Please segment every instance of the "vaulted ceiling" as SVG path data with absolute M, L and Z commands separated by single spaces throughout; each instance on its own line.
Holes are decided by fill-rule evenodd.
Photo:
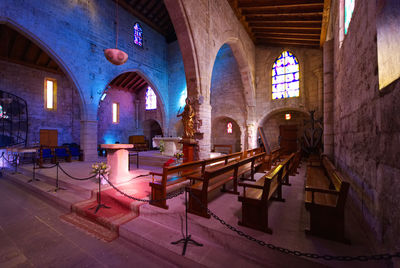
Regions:
M 135 72 L 128 72 L 120 75 L 112 80 L 109 84 L 109 86 L 115 89 L 122 90 L 134 93 L 137 93 L 143 89 L 148 87 L 148 83 L 141 76 Z
M 0 24 L 0 59 L 3 60 L 16 63 L 50 72 L 57 73 L 63 73 L 59 67 L 55 61 L 45 52 L 38 46 L 33 42 L 18 32 L 4 24 Z
M 289 46 L 318 47 L 323 43 L 326 32 L 325 30 L 329 12 L 330 0 L 235 0 L 228 0 L 236 15 L 243 25 L 255 43 L 259 45 L 278 46 L 291 45 Z
M 163 0 L 119 0 L 118 4 L 125 8 L 125 9 L 148 25 L 161 34 L 165 36 L 167 42 L 169 43 L 177 40 L 174 28 Z

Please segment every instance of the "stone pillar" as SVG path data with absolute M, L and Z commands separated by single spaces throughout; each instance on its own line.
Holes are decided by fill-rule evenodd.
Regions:
M 247 124 L 247 145 L 248 143 L 247 149 L 252 149 L 257 147 L 257 130 L 255 121 Z
M 81 120 L 80 133 L 80 145 L 84 152 L 84 161 L 97 161 L 98 157 L 97 152 L 97 139 L 98 121 L 96 120 Z
M 315 108 L 317 114 L 316 115 L 316 119 L 320 118 L 321 115 L 323 115 L 323 86 L 324 88 L 323 79 L 323 74 L 324 76 L 323 70 L 322 68 L 318 68 L 313 71 L 314 74 L 317 78 L 317 105 Z M 311 108 L 314 109 L 314 107 Z
M 139 129 L 139 114 L 140 104 L 140 100 L 136 100 L 134 101 L 135 109 L 135 118 L 136 124 L 135 122 L 136 129 Z
M 199 105 L 198 104 L 198 109 L 196 112 L 197 119 L 199 120 L 200 125 L 198 131 L 198 132 L 202 133 L 202 137 L 198 139 L 197 138 L 199 149 L 198 155 L 199 159 L 205 159 L 210 157 L 211 143 L 211 106 L 209 103 L 205 102 Z
M 331 40 L 325 42 L 323 48 L 323 63 L 324 85 L 323 99 L 324 115 L 324 134 L 323 138 L 324 146 L 324 154 L 328 155 L 331 158 L 333 158 L 334 146 L 333 118 L 334 94 L 333 65 L 333 54 L 334 52 L 333 47 L 334 43 L 332 38 Z

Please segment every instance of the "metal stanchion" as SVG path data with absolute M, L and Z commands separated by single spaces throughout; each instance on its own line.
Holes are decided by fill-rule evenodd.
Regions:
M 187 196 L 188 189 L 186 187 L 185 189 L 185 224 L 186 230 L 185 237 L 177 241 L 170 243 L 175 245 L 180 243 L 184 243 L 183 252 L 182 251 L 182 256 L 184 256 L 186 251 L 187 245 L 190 242 L 195 245 L 198 246 L 203 246 L 203 244 L 201 244 L 191 239 L 191 235 L 188 235 L 188 230 L 187 215 L 188 211 Z
M 59 187 L 59 164 L 57 161 L 56 165 L 57 169 L 56 167 L 56 188 L 52 190 L 47 191 L 49 192 L 56 192 L 60 190 L 66 190 L 65 188 Z
M 106 209 L 112 208 L 106 205 L 101 203 L 101 176 L 104 176 L 99 173 L 99 187 L 98 196 L 97 200 L 98 202 L 97 206 L 95 206 L 89 209 L 95 209 L 95 215 L 99 209 L 102 208 L 108 208 Z
M 35 153 L 32 159 L 33 161 L 33 166 L 32 179 L 31 179 L 26 182 L 29 183 L 35 181 L 40 181 L 40 180 L 36 178 L 36 172 L 35 174 L 36 166 L 36 153 Z

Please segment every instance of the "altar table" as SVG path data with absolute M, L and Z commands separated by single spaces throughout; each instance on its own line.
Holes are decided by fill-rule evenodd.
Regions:
M 153 147 L 159 147 L 161 141 L 165 142 L 164 143 L 164 152 L 162 152 L 163 155 L 170 156 L 174 156 L 174 154 L 178 151 L 182 150 L 182 144 L 178 143 L 182 140 L 181 139 L 180 137 L 154 137 L 152 141 L 153 143 Z
M 110 171 L 108 175 L 108 178 L 111 183 L 116 184 L 122 183 L 128 181 L 133 177 L 129 171 L 129 151 L 126 149 L 134 148 L 133 144 L 101 144 L 101 148 L 107 149 L 107 162 L 110 167 Z

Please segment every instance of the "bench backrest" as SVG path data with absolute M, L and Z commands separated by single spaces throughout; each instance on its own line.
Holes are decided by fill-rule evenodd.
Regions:
M 281 182 L 283 167 L 282 165 L 278 165 L 273 171 L 263 176 L 265 181 L 264 183 L 264 187 L 262 197 L 262 202 L 267 202 L 271 197 Z
M 326 174 L 330 180 L 331 184 L 331 188 L 332 188 L 338 192 L 339 192 L 339 195 L 337 201 L 336 207 L 340 209 L 344 209 L 345 203 L 347 198 L 347 194 L 349 189 L 349 183 L 344 180 L 344 177 L 342 173 L 337 170 L 333 164 L 326 155 L 322 155 L 322 163 Z

